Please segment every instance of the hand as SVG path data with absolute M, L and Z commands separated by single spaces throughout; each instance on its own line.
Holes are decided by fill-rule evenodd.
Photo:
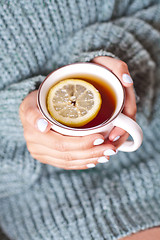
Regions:
M 103 135 L 99 134 L 95 134 L 87 136 L 81 137 L 74 137 L 64 136 L 58 133 L 51 130 L 51 124 L 46 121 L 40 113 L 37 107 L 37 91 L 33 91 L 24 99 L 20 106 L 20 116 L 24 130 L 24 135 L 27 145 L 27 147 L 31 155 L 36 159 L 45 164 L 52 165 L 59 168 L 76 170 L 77 169 L 85 169 L 93 167 L 98 163 L 107 162 L 109 158 L 108 156 L 116 153 L 116 147 L 111 143 L 103 143 L 104 139 Z
M 113 57 L 95 57 L 92 62 L 103 66 L 111 70 L 120 80 L 122 84 L 125 88 L 126 97 L 124 106 L 123 113 L 129 117 L 135 120 L 136 116 L 137 108 L 136 104 L 136 100 L 133 87 L 133 82 L 129 73 L 128 67 L 126 63 L 120 60 L 112 58 Z M 129 135 L 129 134 L 122 129 L 117 127 L 114 127 L 112 131 L 110 132 L 109 137 L 108 137 L 111 142 L 114 142 L 114 144 L 117 148 L 118 147 L 124 142 L 125 142 Z

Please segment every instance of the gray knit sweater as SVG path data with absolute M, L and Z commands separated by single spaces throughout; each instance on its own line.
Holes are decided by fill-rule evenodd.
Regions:
M 114 240 L 140 230 L 160 225 L 160 148 L 159 144 L 160 134 L 160 11 L 160 0 L 34 0 L 30 1 L 20 0 L 0 0 L 0 7 L 0 226 L 9 238 L 15 240 L 105 240 Z M 70 63 L 90 61 L 94 56 L 110 56 L 119 58 L 127 63 L 135 85 L 136 93 L 138 97 L 138 108 L 137 121 L 142 127 L 144 134 L 144 140 L 142 146 L 136 152 L 130 153 L 120 152 L 110 159 L 109 163 L 97 165 L 95 169 L 76 171 L 68 171 L 45 165 L 32 158 L 27 150 L 25 141 L 23 137 L 23 130 L 18 113 L 20 103 L 27 94 L 38 87 L 40 83 L 48 73 L 59 67 Z

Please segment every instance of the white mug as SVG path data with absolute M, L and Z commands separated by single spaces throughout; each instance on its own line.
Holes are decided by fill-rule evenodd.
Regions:
M 37 103 L 40 111 L 46 120 L 52 124 L 52 129 L 55 131 L 60 133 L 64 135 L 73 136 L 83 136 L 96 133 L 105 133 L 105 137 L 107 137 L 112 129 L 116 126 L 121 128 L 125 130 L 125 131 L 129 133 L 133 140 L 131 141 L 125 141 L 118 149 L 125 152 L 131 152 L 137 150 L 140 146 L 142 142 L 143 136 L 142 130 L 138 124 L 133 120 L 127 116 L 122 113 L 123 108 L 125 99 L 125 92 L 123 87 L 119 79 L 108 69 L 102 66 L 92 63 L 75 63 L 60 68 L 49 74 L 44 80 L 40 86 L 38 92 Z M 111 117 L 107 120 L 101 124 L 94 127 L 88 128 L 72 128 L 64 125 L 58 122 L 52 118 L 47 109 L 46 102 L 47 95 L 50 88 L 55 84 L 60 81 L 64 79 L 73 78 L 84 78 L 87 74 L 91 79 L 93 76 L 110 85 L 114 92 L 116 97 L 117 103 L 114 111 Z

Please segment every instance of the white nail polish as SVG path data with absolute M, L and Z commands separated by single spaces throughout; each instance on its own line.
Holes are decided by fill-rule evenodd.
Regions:
M 109 161 L 107 158 L 102 156 L 103 157 L 98 158 L 98 162 L 101 163 L 105 163 Z
M 46 129 L 48 125 L 48 122 L 44 119 L 38 119 L 37 124 L 37 129 L 38 127 L 39 131 L 44 132 Z
M 113 142 L 117 141 L 120 137 L 121 136 L 118 136 L 114 138 Z
M 105 141 L 102 139 L 96 139 L 93 144 L 93 145 L 97 146 L 95 145 L 99 145 L 103 143 Z
M 108 149 L 104 151 L 104 155 L 107 156 L 115 155 L 118 151 L 115 152 L 115 151 L 111 149 Z
M 85 165 L 89 168 L 94 168 L 95 166 L 95 164 L 92 163 Z
M 122 80 L 126 83 L 133 83 L 133 81 L 131 77 L 127 74 L 123 74 L 122 76 Z

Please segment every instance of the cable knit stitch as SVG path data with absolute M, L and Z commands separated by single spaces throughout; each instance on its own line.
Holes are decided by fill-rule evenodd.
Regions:
M 9 238 L 13 240 L 74 240 L 115 240 L 127 235 L 141 230 L 160 225 L 160 150 L 159 146 L 160 130 L 160 30 L 160 0 L 123 0 L 79 0 L 35 0 L 31 1 L 15 0 L 2 0 L 0 6 L 0 143 L 0 226 Z M 27 150 L 25 141 L 23 137 L 23 129 L 19 117 L 19 105 L 27 94 L 38 87 L 48 73 L 64 65 L 76 62 L 85 62 L 102 55 L 118 58 L 127 63 L 134 82 L 136 92 L 139 98 L 137 120 L 143 129 L 144 135 L 144 140 L 140 149 L 132 153 L 119 153 L 111 158 L 109 164 L 98 165 L 93 169 L 82 171 L 67 171 L 53 167 L 44 165 L 32 158 Z

